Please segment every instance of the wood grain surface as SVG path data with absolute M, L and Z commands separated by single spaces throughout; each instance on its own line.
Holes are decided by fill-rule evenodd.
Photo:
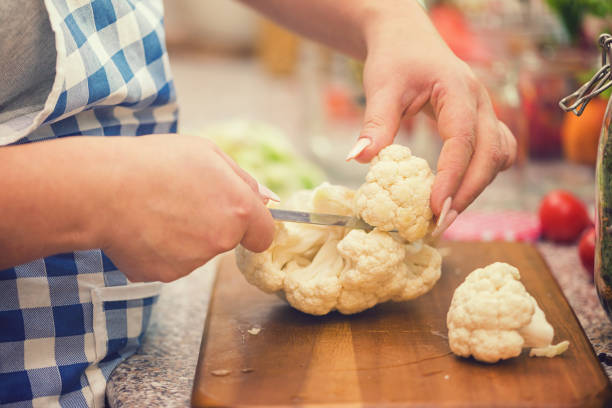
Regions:
M 264 294 L 247 283 L 236 268 L 231 256 L 221 262 L 203 337 L 191 404 L 196 407 L 243 406 L 439 406 L 524 407 L 547 406 L 595 407 L 612 406 L 611 387 L 581 327 L 541 256 L 533 246 L 514 243 L 442 243 L 450 251 L 444 261 L 441 279 L 431 292 L 414 301 L 384 304 L 356 315 L 346 316 L 336 313 L 321 317 L 307 315 L 293 309 L 276 296 Z M 487 265 L 496 261 L 505 261 L 518 267 L 527 290 L 536 298 L 555 330 L 555 342 L 569 340 L 572 344 L 564 355 L 552 359 L 528 357 L 526 352 L 517 358 L 490 365 L 454 356 L 450 351 L 447 340 L 446 315 L 454 290 L 473 269 Z M 262 327 L 256 336 L 247 331 L 254 327 Z

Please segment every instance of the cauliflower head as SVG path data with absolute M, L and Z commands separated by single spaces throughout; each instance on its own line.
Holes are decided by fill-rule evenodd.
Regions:
M 434 228 L 433 216 L 430 206 L 430 198 L 434 175 L 428 164 L 424 159 L 413 156 L 409 148 L 399 145 L 390 145 L 379 152 L 372 162 L 366 177 L 366 181 L 356 192 L 354 201 L 355 213 L 368 223 L 384 231 L 397 230 L 404 239 L 410 242 L 416 241 L 427 235 Z
M 261 253 L 253 253 L 240 246 L 236 252 L 237 265 L 249 283 L 266 292 L 279 294 L 294 308 L 313 315 L 322 315 L 334 310 L 344 314 L 357 313 L 387 300 L 402 301 L 415 298 L 429 291 L 439 279 L 441 270 L 441 257 L 437 250 L 419 242 L 409 243 L 387 232 L 376 229 L 369 231 L 278 222 L 273 243 L 269 249 Z M 283 204 L 289 209 L 352 215 L 352 201 L 354 192 L 350 189 L 325 183 L 313 191 L 297 193 Z
M 565 351 L 569 343 L 565 342 L 552 346 L 554 331 L 536 301 L 526 290 L 520 280 L 520 274 L 517 268 L 505 263 L 497 262 L 483 268 L 477 269 L 470 273 L 462 284 L 455 290 L 447 316 L 449 345 L 453 353 L 463 357 L 473 356 L 477 360 L 490 363 L 519 356 L 524 348 L 534 348 L 532 355 L 545 355 L 551 357 Z

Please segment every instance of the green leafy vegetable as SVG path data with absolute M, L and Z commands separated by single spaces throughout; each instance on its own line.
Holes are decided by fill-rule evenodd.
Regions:
M 198 133 L 202 136 L 211 139 L 241 167 L 266 186 L 282 197 L 286 197 L 293 192 L 304 189 L 311 189 L 323 182 L 326 178 L 322 170 L 296 153 L 286 136 L 278 129 L 270 125 L 258 122 L 235 120 L 207 127 Z

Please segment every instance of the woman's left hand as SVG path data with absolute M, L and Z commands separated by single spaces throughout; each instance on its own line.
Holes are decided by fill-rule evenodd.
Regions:
M 310 0 L 306 2 L 289 2 L 285 0 L 242 0 L 292 28 L 358 59 L 365 59 L 364 85 L 367 102 L 364 123 L 358 142 L 346 158 L 368 163 L 383 147 L 392 143 L 404 115 L 413 115 L 423 109 L 433 117 L 444 142 L 437 166 L 437 173 L 431 196 L 431 206 L 435 216 L 440 216 L 443 208 L 448 211 L 444 228 L 471 203 L 494 178 L 498 172 L 508 167 L 514 162 L 516 154 L 516 141 L 507 127 L 496 118 L 491 101 L 484 87 L 476 78 L 468 66 L 454 55 L 438 34 L 425 11 L 416 0 Z
M 410 18 L 400 12 L 379 19 L 380 23 L 373 21 L 366 31 L 368 49 L 364 73 L 364 86 L 367 103 L 362 131 L 355 147 L 348 156 L 367 163 L 384 147 L 392 143 L 404 115 L 413 115 L 423 109 L 435 119 L 439 133 L 444 142 L 437 166 L 437 173 L 431 195 L 431 204 L 434 214 L 439 215 L 445 202 L 450 209 L 446 218 L 448 224 L 475 199 L 494 178 L 498 172 L 511 166 L 516 156 L 516 141 L 508 127 L 497 119 L 486 89 L 477 79 L 467 64 L 456 57 L 440 37 L 422 8 L 412 1 L 404 3 L 414 3 Z

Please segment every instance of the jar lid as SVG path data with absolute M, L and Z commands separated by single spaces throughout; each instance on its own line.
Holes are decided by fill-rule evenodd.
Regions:
M 598 41 L 602 51 L 602 66 L 587 83 L 583 85 L 576 91 L 560 100 L 559 104 L 560 108 L 567 112 L 572 111 L 575 115 L 580 116 L 590 100 L 612 86 L 612 70 L 611 66 L 612 58 L 612 36 L 609 34 L 601 34 Z

